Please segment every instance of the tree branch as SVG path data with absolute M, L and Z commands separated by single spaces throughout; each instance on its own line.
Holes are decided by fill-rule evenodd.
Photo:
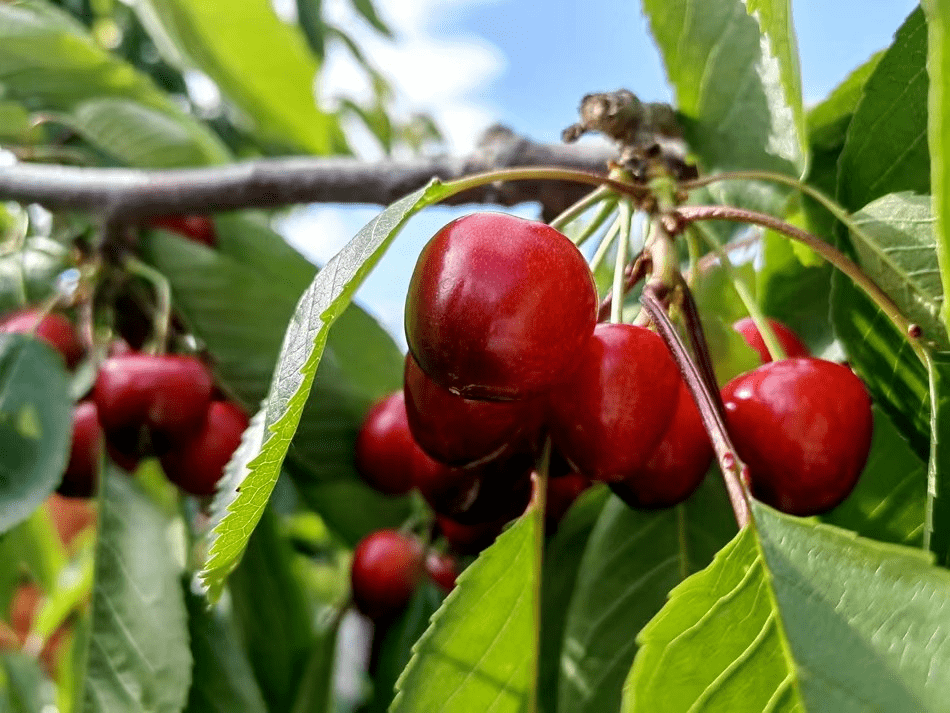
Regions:
M 294 157 L 257 160 L 214 167 L 166 170 L 79 167 L 22 163 L 0 169 L 0 199 L 39 203 L 52 210 L 71 209 L 95 212 L 134 222 L 156 215 L 200 213 L 243 208 L 270 208 L 298 203 L 387 204 L 426 184 L 434 176 L 446 181 L 501 168 L 548 166 L 606 173 L 608 161 L 617 155 L 612 146 L 537 144 L 500 126 L 489 131 L 475 151 L 466 157 L 443 156 L 402 161 L 387 160 L 373 163 L 351 158 Z M 584 185 L 559 181 L 520 181 L 480 187 L 455 196 L 451 203 L 486 203 L 508 206 L 530 201 L 541 202 L 545 216 L 555 216 L 591 189 Z

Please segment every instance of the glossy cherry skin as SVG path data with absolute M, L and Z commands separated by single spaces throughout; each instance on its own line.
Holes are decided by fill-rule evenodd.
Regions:
M 529 448 L 539 440 L 542 418 L 541 401 L 537 399 L 504 402 L 467 399 L 452 393 L 435 382 L 422 371 L 410 353 L 406 358 L 404 376 L 405 405 L 410 430 L 415 440 L 426 453 L 436 460 L 452 465 L 463 465 L 499 454 L 506 447 Z
M 207 411 L 212 389 L 212 379 L 206 367 L 194 357 L 177 355 L 154 355 L 131 353 L 108 358 L 101 364 L 93 392 L 102 425 L 107 432 L 147 426 L 161 436 L 173 439 L 190 434 L 201 424 Z
M 372 533 L 359 542 L 354 551 L 351 567 L 351 586 L 354 603 L 363 614 L 374 620 L 387 619 L 399 613 L 409 602 L 424 572 L 424 555 L 422 546 L 416 539 L 393 530 L 380 530 Z
M 496 459 L 470 467 L 451 467 L 429 458 L 420 450 L 414 472 L 414 484 L 436 513 L 448 516 L 462 525 L 473 525 L 500 520 L 505 523 L 517 517 L 524 511 L 531 499 L 532 489 L 531 475 L 534 456 L 524 453 L 504 454 Z
M 739 456 L 748 467 L 748 485 L 756 498 L 784 512 L 797 515 L 811 515 L 825 512 L 843 501 L 852 490 L 866 462 L 872 435 L 871 401 L 863 384 L 847 367 L 828 361 L 812 358 L 794 358 L 766 364 L 729 382 L 722 390 L 728 429 Z
M 423 249 L 411 279 L 406 305 L 406 332 L 409 348 L 422 370 L 443 387 L 468 398 L 495 400 L 523 399 L 541 393 L 570 375 L 594 329 L 598 304 L 594 279 L 580 251 L 562 234 L 547 225 L 499 213 L 479 213 L 457 219 L 440 230 Z
M 768 322 L 772 328 L 779 343 L 788 358 L 799 357 L 807 357 L 811 355 L 808 348 L 792 330 L 782 323 L 768 317 Z M 734 322 L 733 327 L 758 354 L 762 363 L 767 363 L 773 361 L 761 334 L 750 316 Z
M 355 465 L 362 478 L 377 491 L 391 495 L 407 493 L 412 487 L 414 462 L 420 449 L 410 433 L 404 391 L 398 391 L 375 403 L 364 420 L 355 442 Z
M 700 414 L 685 384 L 681 382 L 676 410 L 664 436 L 642 469 L 632 476 L 611 486 L 614 492 L 630 506 L 638 508 L 661 508 L 670 507 L 685 500 L 698 488 L 710 466 L 713 456 L 713 449 L 702 422 Z
M 27 333 L 34 332 L 36 336 L 51 345 L 63 358 L 68 368 L 73 368 L 81 360 L 84 353 L 84 349 L 78 333 L 72 323 L 63 315 L 56 313 L 50 313 L 43 316 L 41 311 L 33 308 L 18 311 L 7 316 L 0 323 L 0 333 Z
M 248 426 L 248 418 L 240 407 L 228 401 L 212 401 L 208 407 L 205 421 L 195 434 L 163 455 L 160 460 L 167 477 L 183 491 L 196 496 L 205 496 L 213 494 L 228 462 L 240 443 L 242 434 Z
M 177 233 L 195 242 L 212 247 L 216 246 L 216 234 L 214 225 L 209 217 L 201 215 L 175 215 L 171 216 L 161 216 L 151 219 L 150 224 L 155 227 L 162 228 Z
M 103 448 L 103 432 L 98 419 L 96 404 L 91 401 L 82 401 L 75 406 L 73 414 L 73 425 L 71 449 L 68 464 L 57 492 L 68 497 L 89 497 L 95 492 L 99 465 Z
M 455 586 L 458 573 L 456 560 L 451 555 L 430 551 L 426 557 L 425 564 L 425 569 L 430 579 L 440 586 L 446 592 L 451 591 Z
M 462 555 L 475 555 L 491 545 L 502 531 L 509 520 L 500 520 L 472 525 L 461 524 L 444 515 L 437 515 L 436 519 L 439 529 L 453 551 Z
M 680 374 L 661 338 L 647 329 L 627 324 L 599 324 L 585 350 L 580 365 L 566 382 L 549 393 L 549 425 L 553 444 L 579 472 L 594 480 L 616 482 L 631 476 L 641 468 L 656 447 L 672 418 L 678 395 Z

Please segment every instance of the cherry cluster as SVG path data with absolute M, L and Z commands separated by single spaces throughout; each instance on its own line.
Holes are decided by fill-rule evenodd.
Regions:
M 552 443 L 546 516 L 550 529 L 590 481 L 604 482 L 632 508 L 662 508 L 682 502 L 701 484 L 714 453 L 695 402 L 663 340 L 652 330 L 631 324 L 597 323 L 598 297 L 590 269 L 573 242 L 550 226 L 503 214 L 483 213 L 460 218 L 444 227 L 424 247 L 412 276 L 406 307 L 407 354 L 403 389 L 373 406 L 356 440 L 356 466 L 365 480 L 383 493 L 398 494 L 416 488 L 435 512 L 437 530 L 457 553 L 477 553 L 526 508 L 532 495 L 532 471 L 546 439 Z M 845 366 L 811 357 L 805 345 L 784 325 L 770 319 L 770 326 L 788 358 L 774 363 L 753 321 L 747 318 L 733 326 L 761 356 L 762 366 L 729 382 L 721 392 L 728 429 L 740 458 L 748 464 L 747 482 L 754 496 L 791 514 L 815 514 L 833 508 L 850 493 L 867 458 L 871 434 L 871 402 L 861 381 Z M 354 560 L 353 597 L 364 612 L 373 612 L 387 587 L 374 592 L 363 582 L 362 543 Z M 415 582 L 415 575 L 399 563 L 422 560 L 394 554 L 389 575 Z
M 71 497 L 89 497 L 95 490 L 96 478 L 104 445 L 113 461 L 128 472 L 134 471 L 142 457 L 158 456 L 168 478 L 186 493 L 201 496 L 211 494 L 248 424 L 247 416 L 236 404 L 215 395 L 212 376 L 204 364 L 195 357 L 182 355 L 155 355 L 131 351 L 122 344 L 100 366 L 92 393 L 74 406 L 71 453 L 58 492 Z M 62 315 L 27 308 L 10 315 L 0 323 L 0 332 L 31 332 L 48 343 L 61 354 L 68 367 L 73 368 L 84 356 L 84 348 L 72 323 Z

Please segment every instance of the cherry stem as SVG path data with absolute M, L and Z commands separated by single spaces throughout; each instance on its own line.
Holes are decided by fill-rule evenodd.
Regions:
M 705 428 L 710 437 L 724 479 L 727 492 L 740 530 L 748 524 L 751 518 L 748 500 L 748 492 L 743 484 L 741 474 L 747 468 L 739 459 L 729 437 L 722 413 L 718 407 L 719 399 L 713 392 L 719 392 L 714 382 L 709 384 L 693 359 L 666 313 L 657 286 L 648 283 L 644 288 L 641 300 L 644 310 L 648 313 L 676 363 L 699 411 Z
M 579 217 L 591 207 L 598 202 L 606 198 L 611 192 L 608 187 L 601 185 L 574 203 L 548 223 L 553 228 L 563 231 L 565 227 Z
M 620 232 L 621 224 L 619 216 L 612 224 L 603 237 L 600 244 L 591 259 L 589 265 L 592 272 L 596 271 L 605 257 L 608 250 L 613 241 Z
M 166 349 L 171 317 L 171 289 L 168 280 L 158 271 L 131 255 L 126 255 L 124 259 L 124 268 L 131 274 L 138 276 L 150 283 L 155 292 L 156 298 L 156 312 L 154 320 L 154 344 L 150 352 L 159 354 L 164 353 Z
M 723 268 L 726 272 L 734 288 L 762 338 L 773 361 L 784 360 L 787 356 L 769 322 L 743 280 L 739 276 L 729 256 L 713 232 L 708 226 L 702 223 L 694 223 L 692 227 L 699 233 L 717 256 Z
M 574 240 L 575 245 L 579 247 L 586 243 L 603 224 L 607 219 L 616 210 L 617 204 L 616 199 L 605 199 L 600 210 L 590 221 L 583 230 Z
M 698 368 L 708 387 L 715 403 L 717 413 L 721 415 L 725 411 L 719 389 L 712 358 L 702 325 L 698 307 L 691 289 L 681 277 L 679 285 L 682 298 L 681 306 L 688 336 Z
M 904 336 L 923 364 L 927 364 L 926 351 L 919 340 L 920 332 L 919 327 L 911 322 L 889 296 L 848 257 L 825 241 L 810 233 L 767 214 L 756 211 L 728 206 L 680 206 L 670 215 L 674 220 L 689 223 L 705 220 L 714 220 L 749 223 L 771 229 L 806 245 L 848 276 L 881 310 Z
M 643 279 L 647 272 L 650 264 L 649 256 L 647 256 L 641 251 L 635 259 L 625 267 L 624 278 L 623 293 L 625 294 L 638 282 Z M 597 321 L 602 322 L 607 319 L 610 314 L 613 297 L 613 293 L 611 290 L 606 296 L 599 307 Z
M 627 265 L 627 258 L 630 240 L 632 213 L 629 201 L 622 201 L 620 205 L 620 235 L 617 247 L 612 289 L 612 294 L 616 296 L 612 301 L 610 312 L 610 322 L 617 324 L 622 321 L 622 316 L 624 292 L 625 272 Z
M 650 193 L 648 187 L 618 180 L 601 174 L 584 171 L 545 167 L 526 167 L 522 168 L 512 168 L 480 173 L 443 184 L 443 188 L 447 189 L 451 195 L 490 183 L 517 180 L 556 180 L 608 187 L 617 193 L 638 200 L 646 199 Z

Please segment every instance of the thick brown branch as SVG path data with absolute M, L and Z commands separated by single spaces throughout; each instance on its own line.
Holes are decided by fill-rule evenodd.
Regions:
M 616 152 L 611 147 L 587 145 L 537 144 L 502 128 L 491 131 L 471 155 L 464 157 L 439 157 L 397 161 L 366 162 L 351 158 L 296 157 L 258 160 L 215 167 L 167 170 L 92 168 L 39 164 L 18 164 L 0 169 L 0 199 L 39 203 L 50 209 L 75 209 L 101 213 L 132 221 L 163 214 L 199 213 L 242 208 L 268 208 L 299 203 L 363 203 L 385 205 L 426 184 L 434 176 L 446 181 L 481 172 L 517 166 L 525 167 L 548 166 L 606 173 L 607 163 Z M 487 203 L 507 206 L 530 201 L 541 202 L 546 216 L 554 216 L 589 190 L 589 186 L 557 181 L 518 181 L 472 189 L 453 198 L 452 203 Z

